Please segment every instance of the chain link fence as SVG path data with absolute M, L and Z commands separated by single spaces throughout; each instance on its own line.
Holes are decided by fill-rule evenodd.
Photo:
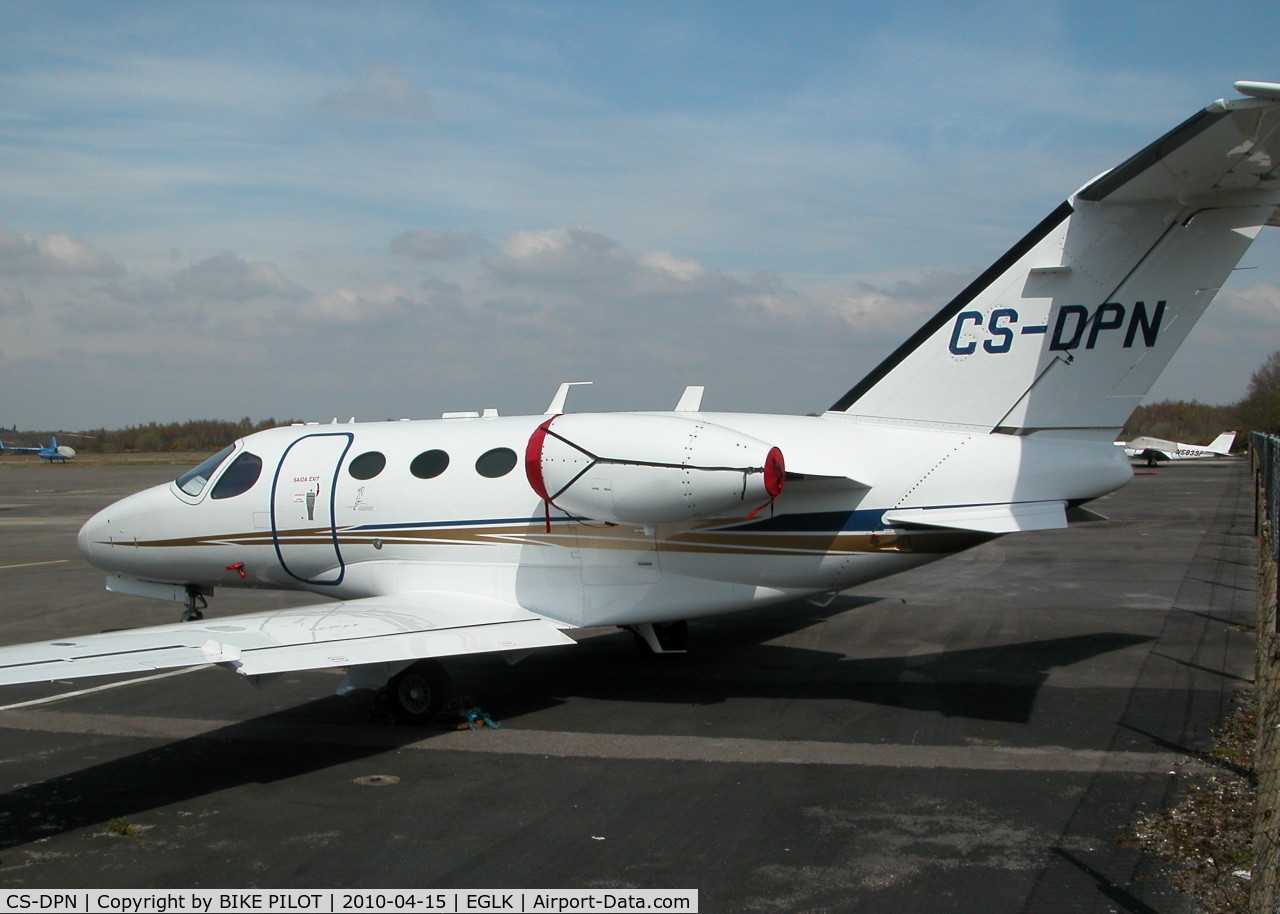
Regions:
M 1258 544 L 1258 590 L 1256 695 L 1258 703 L 1258 736 L 1256 746 L 1257 808 L 1254 825 L 1254 861 L 1250 905 L 1250 914 L 1280 914 L 1280 728 L 1280 633 L 1277 628 L 1278 564 L 1280 560 L 1280 437 L 1253 433 L 1250 438 L 1251 459 L 1256 483 L 1256 513 L 1255 528 Z

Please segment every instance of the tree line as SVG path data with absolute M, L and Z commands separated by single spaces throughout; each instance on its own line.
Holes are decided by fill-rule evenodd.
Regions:
M 1121 435 L 1123 441 L 1143 434 L 1179 442 L 1198 444 L 1206 443 L 1224 431 L 1235 430 L 1240 433 L 1237 439 L 1244 439 L 1251 430 L 1280 435 L 1280 351 L 1271 354 L 1253 374 L 1244 397 L 1234 404 L 1212 405 L 1193 401 L 1165 401 L 1139 406 L 1128 420 Z
M 66 430 L 44 431 L 5 432 L 0 438 L 7 443 L 27 445 L 47 444 L 52 435 L 62 435 L 58 443 L 72 446 L 79 452 L 112 454 L 117 453 L 173 451 L 217 451 L 236 439 L 260 430 L 288 424 L 294 420 L 277 420 L 273 418 L 257 421 L 245 416 L 238 421 L 218 420 L 190 420 L 181 422 L 161 423 L 156 422 L 114 430 L 102 428 L 83 430 L 73 433 Z

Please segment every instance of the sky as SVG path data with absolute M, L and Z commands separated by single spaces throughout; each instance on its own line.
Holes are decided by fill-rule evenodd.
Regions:
M 118 1 L 0 4 L 0 428 L 77 430 L 198 419 L 386 419 L 497 407 L 503 414 L 542 413 L 560 381 L 596 381 L 571 393 L 569 409 L 671 409 L 688 383 L 706 385 L 704 409 L 802 413 L 822 411 L 1068 195 L 1245 79 L 1280 81 L 1280 3 L 1240 0 L 1229 11 L 1198 2 L 704 2 L 269 2 L 199 4 Z M 1280 343 L 1280 230 L 1266 229 L 1148 398 L 1235 402 L 1252 373 Z

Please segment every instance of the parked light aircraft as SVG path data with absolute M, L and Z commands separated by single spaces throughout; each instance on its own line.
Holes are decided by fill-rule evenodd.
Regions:
M 1170 441 L 1148 436 L 1140 436 L 1129 441 L 1117 443 L 1124 449 L 1126 456 L 1145 460 L 1148 466 L 1156 466 L 1158 461 L 1175 461 L 1229 456 L 1236 436 L 1236 431 L 1228 431 L 1219 435 L 1207 445 L 1202 446 Z
M 41 458 L 50 462 L 64 462 L 76 457 L 76 451 L 68 445 L 58 445 L 56 436 L 51 436 L 49 444 L 45 446 L 32 447 L 22 446 L 6 445 L 0 442 L 0 451 L 34 452 Z
M 573 644 L 566 631 L 599 624 L 627 627 L 657 652 L 682 649 L 686 620 L 827 593 L 922 565 L 1005 534 L 1065 527 L 1072 520 L 1098 518 L 1083 506 L 1131 480 L 1130 464 L 1113 440 L 1263 226 L 1280 223 L 1280 84 L 1236 83 L 1245 98 L 1213 103 L 1125 162 L 1084 185 L 819 417 L 703 412 L 700 389 L 690 387 L 673 412 L 566 413 L 564 386 L 543 415 L 447 414 L 440 420 L 290 426 L 250 434 L 175 480 L 120 500 L 87 520 L 77 538 L 83 555 L 106 572 L 108 590 L 184 602 L 187 622 L 0 649 L 0 684 L 212 663 L 251 677 L 312 668 L 346 668 L 345 688 L 379 688 L 398 718 L 420 721 L 435 712 L 443 683 L 435 657 Z M 206 596 L 225 586 L 295 589 L 332 599 L 310 606 L 205 620 L 199 616 Z

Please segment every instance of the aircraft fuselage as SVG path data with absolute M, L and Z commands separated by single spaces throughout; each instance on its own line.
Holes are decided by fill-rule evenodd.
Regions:
M 260 432 L 241 439 L 205 477 L 159 485 L 119 501 L 88 520 L 79 534 L 79 548 L 93 564 L 128 579 L 185 585 L 295 589 L 344 600 L 425 590 L 478 594 L 505 600 L 569 625 L 623 625 L 685 619 L 834 591 L 922 564 L 988 540 L 995 532 L 887 522 L 886 511 L 1053 501 L 1076 505 L 1113 491 L 1132 477 L 1127 460 L 1108 440 L 1074 437 L 992 435 L 867 424 L 846 416 L 801 417 L 728 413 L 579 413 L 558 426 L 583 440 L 596 423 L 609 423 L 608 439 L 625 442 L 630 428 L 641 434 L 576 484 L 572 509 L 568 489 L 548 502 L 534 487 L 538 456 L 549 479 L 568 456 L 534 450 L 547 415 L 293 426 Z M 750 489 L 759 474 L 732 466 L 680 464 L 680 453 L 715 436 L 721 450 L 778 450 L 788 472 L 777 498 Z M 656 522 L 618 520 L 631 477 L 647 503 L 667 505 Z M 717 509 L 710 496 L 735 497 L 741 489 L 747 498 Z M 650 459 L 653 453 L 675 454 L 670 464 Z M 669 446 L 653 438 L 671 434 Z

